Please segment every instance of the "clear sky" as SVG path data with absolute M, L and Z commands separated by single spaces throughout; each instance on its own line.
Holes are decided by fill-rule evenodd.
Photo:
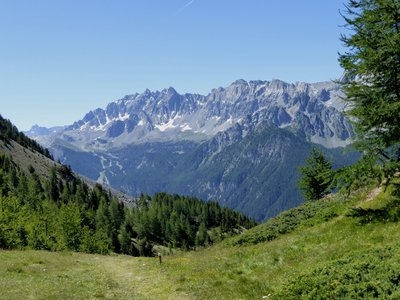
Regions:
M 337 61 L 339 51 L 343 51 L 339 37 L 344 23 L 338 11 L 344 8 L 342 0 L 34 0 L 0 0 L 0 114 L 9 119 L 21 130 L 28 130 L 34 123 L 45 126 L 66 125 L 82 118 L 86 112 L 133 93 L 143 91 L 147 88 L 155 90 L 173 86 L 179 93 L 192 92 L 207 94 L 213 88 L 228 85 L 237 79 L 254 80 L 281 79 L 288 82 L 304 81 L 313 82 L 329 80 L 341 77 L 342 71 Z

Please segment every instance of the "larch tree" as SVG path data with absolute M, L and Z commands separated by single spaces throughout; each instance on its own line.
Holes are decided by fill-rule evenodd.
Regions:
M 348 115 L 352 118 L 356 132 L 357 146 L 365 154 L 377 160 L 381 166 L 387 178 L 400 170 L 400 0 L 350 0 L 342 14 L 346 23 L 345 27 L 350 30 L 348 35 L 342 35 L 341 40 L 347 48 L 346 52 L 340 54 L 339 61 L 345 72 L 345 79 L 342 84 L 345 95 L 345 100 L 349 102 L 349 108 Z

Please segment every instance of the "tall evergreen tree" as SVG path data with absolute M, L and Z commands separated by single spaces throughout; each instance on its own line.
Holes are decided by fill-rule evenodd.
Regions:
M 59 199 L 60 194 L 58 185 L 58 181 L 56 168 L 57 167 L 53 166 L 50 171 L 50 177 L 48 185 L 48 191 L 50 199 L 54 201 L 58 201 Z
M 400 0 L 350 0 L 343 15 L 346 22 L 346 26 L 350 31 L 350 35 L 343 35 L 341 39 L 348 50 L 340 55 L 339 60 L 345 71 L 345 79 L 343 83 L 343 88 L 351 108 L 348 113 L 353 118 L 358 140 L 358 147 L 373 157 L 379 158 L 388 176 L 400 170 L 400 51 Z

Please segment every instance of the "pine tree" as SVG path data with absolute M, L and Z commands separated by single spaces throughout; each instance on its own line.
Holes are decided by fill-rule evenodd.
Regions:
M 3 171 L 4 170 L 0 169 L 0 195 L 4 195 L 3 196 L 7 195 L 7 194 L 9 190 L 8 183 L 8 179 L 6 175 Z
M 121 247 L 121 252 L 126 254 L 133 255 L 140 255 L 134 246 L 133 242 L 136 234 L 133 229 L 134 227 L 134 220 L 133 211 L 130 209 L 125 209 L 125 220 L 123 224 L 121 226 L 118 237 Z
M 82 219 L 80 213 L 79 208 L 76 203 L 71 202 L 62 205 L 59 212 L 59 218 L 60 234 L 62 238 L 63 242 L 67 248 L 73 250 L 77 251 L 80 245 L 82 237 Z
M 196 246 L 203 246 L 208 244 L 209 242 L 209 236 L 207 232 L 207 229 L 204 222 L 202 222 L 199 227 L 198 231 L 196 235 Z
M 19 180 L 17 172 L 15 168 L 13 168 L 10 172 L 9 179 L 10 185 L 11 185 L 13 189 L 17 188 L 19 184 Z
M 378 158 L 387 174 L 392 175 L 400 169 L 400 37 L 400 0 L 350 0 L 343 15 L 351 34 L 348 36 L 344 35 L 340 38 L 349 50 L 339 56 L 340 65 L 345 69 L 345 80 L 342 85 L 351 109 L 347 113 L 353 118 L 358 140 L 357 147 L 372 157 Z
M 58 201 L 60 196 L 59 187 L 59 183 L 58 181 L 56 168 L 57 167 L 53 166 L 50 171 L 50 177 L 48 185 L 48 189 L 49 197 L 50 199 L 56 202 Z
M 299 180 L 299 186 L 303 193 L 304 198 L 308 201 L 314 201 L 319 199 L 329 193 L 330 187 L 333 177 L 332 167 L 332 163 L 326 159 L 324 155 L 321 151 L 316 148 L 313 148 L 310 155 L 306 161 L 305 166 L 301 167 L 300 170 L 301 176 Z
M 124 214 L 123 205 L 122 203 L 120 204 L 117 199 L 113 198 L 110 204 L 109 209 L 109 214 L 111 231 L 111 235 L 112 245 L 115 252 L 120 252 L 120 244 L 118 238 L 118 233 L 124 219 Z

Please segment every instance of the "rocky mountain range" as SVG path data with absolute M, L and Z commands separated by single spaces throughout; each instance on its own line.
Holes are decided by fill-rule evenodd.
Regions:
M 301 165 L 313 144 L 319 144 L 340 164 L 347 160 L 333 148 L 344 147 L 351 142 L 352 126 L 342 113 L 346 108 L 339 85 L 333 82 L 289 84 L 279 80 L 265 81 L 251 81 L 237 80 L 228 87 L 213 89 L 207 96 L 196 94 L 180 94 L 172 88 L 152 92 L 147 90 L 140 94 L 128 95 L 110 104 L 104 109 L 99 108 L 88 113 L 80 120 L 68 126 L 49 129 L 34 127 L 27 134 L 49 148 L 55 156 L 83 175 L 134 195 L 162 191 L 190 194 L 205 199 L 215 199 L 233 208 L 238 208 L 259 220 L 267 218 L 302 201 L 295 184 L 297 177 L 297 166 Z

